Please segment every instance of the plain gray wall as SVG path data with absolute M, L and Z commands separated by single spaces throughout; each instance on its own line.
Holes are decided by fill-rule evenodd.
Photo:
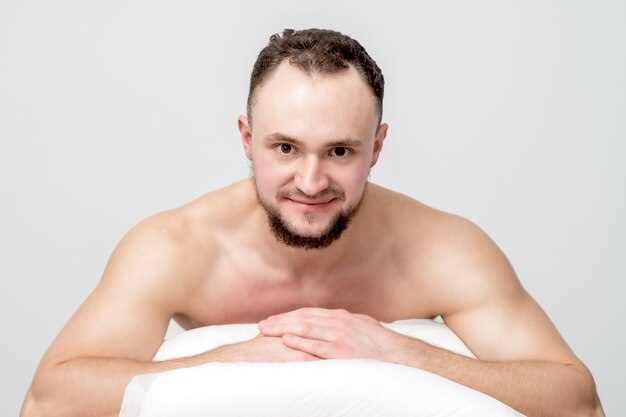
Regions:
M 593 371 L 607 415 L 621 415 L 626 406 L 621 377 L 626 371 L 623 355 L 626 351 L 624 323 L 626 207 L 626 28 L 626 1 L 325 1 L 305 2 L 283 1 L 62 1 L 1 0 L 0 7 L 0 238 L 2 398 L 0 416 L 16 415 L 39 360 L 67 320 L 96 285 L 111 251 L 128 228 L 149 215 L 178 205 L 249 175 L 236 130 L 236 116 L 244 111 L 251 65 L 270 35 L 285 28 L 325 27 L 337 29 L 361 41 L 385 72 L 387 86 L 384 118 L 392 127 L 372 180 L 439 208 L 466 216 L 486 230 L 508 255 L 525 286 L 543 306 L 574 350 Z

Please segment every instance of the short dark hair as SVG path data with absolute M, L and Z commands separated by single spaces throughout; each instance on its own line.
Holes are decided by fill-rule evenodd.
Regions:
M 351 64 L 363 77 L 371 87 L 378 101 L 379 119 L 379 125 L 382 117 L 382 107 L 384 91 L 384 78 L 381 70 L 359 42 L 347 36 L 335 31 L 320 29 L 310 29 L 302 30 L 284 29 L 282 36 L 276 33 L 270 37 L 268 45 L 260 52 L 252 70 L 247 106 L 247 115 L 251 118 L 251 109 L 255 91 L 267 78 L 285 59 L 289 59 L 289 63 L 298 67 L 307 74 L 317 73 L 324 74 L 331 74 L 348 69 Z

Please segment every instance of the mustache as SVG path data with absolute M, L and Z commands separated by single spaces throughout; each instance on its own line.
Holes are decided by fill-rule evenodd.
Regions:
M 343 201 L 345 200 L 345 192 L 338 187 L 332 186 L 314 195 L 309 195 L 297 188 L 285 189 L 279 191 L 276 196 L 277 199 L 281 199 L 295 197 L 300 197 L 313 200 L 316 199 L 323 199 L 331 196 Z

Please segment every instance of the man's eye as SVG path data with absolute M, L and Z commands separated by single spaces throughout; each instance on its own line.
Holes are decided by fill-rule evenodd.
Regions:
M 332 149 L 331 154 L 333 156 L 339 157 L 343 157 L 349 154 L 349 150 L 347 148 L 343 147 L 337 147 Z
M 283 154 L 287 154 L 291 153 L 293 149 L 291 144 L 280 144 L 278 147 L 279 152 Z

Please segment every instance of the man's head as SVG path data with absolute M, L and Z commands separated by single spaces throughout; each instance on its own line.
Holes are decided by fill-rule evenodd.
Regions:
M 326 247 L 339 237 L 359 208 L 364 197 L 369 171 L 376 161 L 386 135 L 387 124 L 379 124 L 382 110 L 383 80 L 380 70 L 357 42 L 336 32 L 319 30 L 285 31 L 283 37 L 272 35 L 269 45 L 261 52 L 253 69 L 248 106 L 248 117 L 239 116 L 239 126 L 246 155 L 252 162 L 253 178 L 259 202 L 267 214 L 270 226 L 278 240 L 290 246 L 309 249 Z
M 270 37 L 269 43 L 259 54 L 252 70 L 247 106 L 248 119 L 251 120 L 253 104 L 256 90 L 272 73 L 285 60 L 309 75 L 317 74 L 326 75 L 338 73 L 352 66 L 370 86 L 377 99 L 379 114 L 379 125 L 382 118 L 384 87 L 384 78 L 381 70 L 375 62 L 357 41 L 336 31 L 317 29 L 300 30 L 284 29 L 282 37 L 277 33 Z

